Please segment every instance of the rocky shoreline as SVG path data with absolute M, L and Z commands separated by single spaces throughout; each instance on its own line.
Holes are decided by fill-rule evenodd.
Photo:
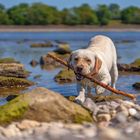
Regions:
M 124 100 L 117 98 L 106 101 L 102 101 L 94 100 L 88 97 L 87 97 L 85 102 L 81 106 L 68 100 L 58 93 L 54 93 L 54 92 L 44 88 L 39 87 L 33 90 L 12 100 L 7 104 L 0 107 L 0 124 L 1 122 L 0 131 L 0 139 L 3 140 L 24 140 L 38 140 L 52 140 L 71 139 L 76 140 L 83 139 L 92 140 L 90 139 L 101 140 L 107 139 L 112 140 L 122 140 L 126 139 L 131 140 L 138 140 L 140 135 L 139 133 L 140 129 L 140 106 L 133 101 Z M 8 110 L 8 112 L 5 111 Z
M 102 95 L 98 96 L 92 95 L 87 95 L 85 102 L 81 105 L 74 103 L 73 100 L 74 97 L 70 97 L 66 98 L 58 93 L 42 87 L 39 87 L 25 93 L 6 98 L 8 102 L 7 104 L 0 106 L 0 140 L 72 140 L 107 140 L 105 139 L 112 140 L 139 140 L 140 133 L 140 106 L 137 102 L 129 100 L 120 96 L 116 96 L 112 95 L 106 96 Z M 23 65 L 16 61 L 8 58 L 9 59 L 0 59 L 0 87 L 12 89 L 13 87 L 17 88 L 22 87 L 28 87 L 34 84 L 28 80 L 29 73 L 25 70 Z M 48 54 L 41 56 L 40 60 L 32 60 L 30 64 L 34 67 L 40 64 L 42 69 L 50 69 L 61 68 L 61 70 L 54 78 L 55 81 L 59 83 L 68 83 L 75 82 L 75 76 L 73 72 L 66 69 L 60 64 L 47 56 Z M 66 61 L 68 61 L 71 51 L 70 47 L 68 43 L 59 41 L 54 41 L 57 45 L 51 53 Z M 120 72 L 132 73 L 136 72 L 140 75 L 140 59 L 136 59 L 133 63 L 129 64 L 118 64 L 118 68 Z M 30 46 L 35 48 L 42 47 L 53 47 L 53 43 L 49 41 L 45 43 L 35 43 Z M 140 84 L 138 81 L 137 83 L 132 86 L 139 88 Z

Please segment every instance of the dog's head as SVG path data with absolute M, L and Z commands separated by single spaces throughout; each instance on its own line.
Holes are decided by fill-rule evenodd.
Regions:
M 85 75 L 92 74 L 94 72 L 98 72 L 100 68 L 102 63 L 100 59 L 92 52 L 89 50 L 84 49 L 80 49 L 78 50 L 77 50 L 73 52 L 72 53 L 70 57 L 68 64 L 69 62 L 69 64 L 75 72 L 77 74 L 81 74 Z

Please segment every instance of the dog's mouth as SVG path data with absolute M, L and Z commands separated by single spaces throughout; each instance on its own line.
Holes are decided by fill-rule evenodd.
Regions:
M 82 73 L 75 73 L 76 77 L 77 80 L 80 81 L 84 79 L 84 77 L 80 74 Z

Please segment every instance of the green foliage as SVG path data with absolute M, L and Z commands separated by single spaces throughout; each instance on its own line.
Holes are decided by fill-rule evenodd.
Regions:
M 35 25 L 42 25 L 53 24 L 57 24 L 61 23 L 61 19 L 59 13 L 57 9 L 53 7 L 51 7 L 41 3 L 34 3 L 30 8 L 28 11 L 28 17 L 27 15 L 28 23 L 28 24 Z
M 7 25 L 12 23 L 12 22 L 9 18 L 9 17 L 6 12 L 1 9 L 1 6 L 0 8 L 0 25 Z
M 98 19 L 94 10 L 87 4 L 84 4 L 79 7 L 74 9 L 75 10 L 75 14 L 76 14 L 79 20 L 79 23 L 82 24 L 88 24 L 86 25 L 93 24 L 98 24 Z
M 2 4 L 0 4 L 0 10 L 4 10 L 3 11 L 5 10 L 5 6 Z
M 63 22 L 61 23 L 71 25 L 84 24 L 89 25 L 94 24 L 98 24 L 98 19 L 94 10 L 87 4 L 84 4 L 79 7 L 75 7 L 70 9 L 64 9 L 62 12 L 62 16 Z
M 109 9 L 111 13 L 111 18 L 114 19 L 120 19 L 121 17 L 121 13 L 120 6 L 117 4 L 113 4 L 115 3 L 109 5 Z
M 99 5 L 97 11 L 97 15 L 100 22 L 100 25 L 107 25 L 109 22 L 111 18 L 111 14 L 109 8 L 105 5 Z
M 110 6 L 104 5 L 99 5 L 97 9 L 96 10 L 87 4 L 82 4 L 81 6 L 77 7 L 70 8 L 68 9 L 66 8 L 60 11 L 55 7 L 50 6 L 42 3 L 34 3 L 30 5 L 29 5 L 25 3 L 20 4 L 12 7 L 8 9 L 4 9 L 6 8 L 1 4 L 0 5 L 0 25 L 5 25 L 9 24 L 14 25 L 50 25 L 54 24 L 55 25 L 59 24 L 70 25 L 99 25 L 97 24 L 104 25 L 108 25 L 108 23 L 112 20 L 120 20 L 124 23 L 135 24 L 140 24 L 140 8 L 131 6 L 121 11 L 119 5 L 114 3 L 109 5 Z
M 27 16 L 29 7 L 28 4 L 22 3 L 22 4 L 15 6 L 9 9 L 7 12 L 10 18 L 13 22 L 13 24 L 18 25 L 26 25 L 28 22 Z
M 65 9 L 61 12 L 62 24 L 71 25 L 75 25 L 79 24 L 79 20 L 77 14 L 76 16 L 74 9 L 76 8 L 71 8 L 73 9 Z
M 121 18 L 123 23 L 138 24 L 140 24 L 140 8 L 132 6 L 130 7 L 129 7 L 125 9 L 122 11 L 122 15 Z

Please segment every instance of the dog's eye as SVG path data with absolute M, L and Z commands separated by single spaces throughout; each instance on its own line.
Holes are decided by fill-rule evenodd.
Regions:
M 76 61 L 78 61 L 78 58 L 73 59 Z
M 91 61 L 91 60 L 87 58 L 86 61 L 90 63 Z

